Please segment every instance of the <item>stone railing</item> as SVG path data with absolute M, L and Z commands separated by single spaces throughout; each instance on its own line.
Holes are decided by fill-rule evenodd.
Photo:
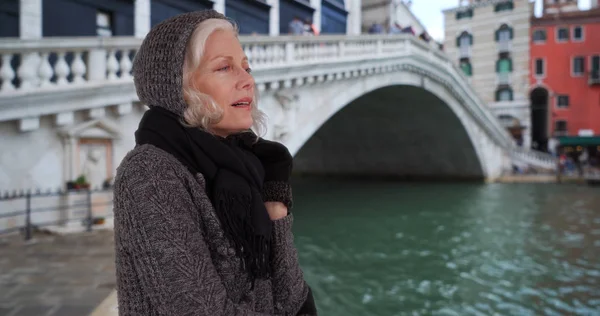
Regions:
M 0 39 L 0 96 L 22 92 L 43 91 L 55 88 L 61 89 L 67 86 L 75 87 L 92 83 L 102 83 L 108 84 L 131 80 L 131 68 L 133 55 L 141 43 L 141 39 L 129 37 L 93 37 L 77 38 L 45 38 L 34 40 Z M 394 36 L 335 36 L 301 37 L 284 36 L 276 37 L 241 37 L 241 42 L 253 68 L 259 69 L 308 65 L 317 62 L 336 62 L 385 56 L 406 54 L 410 37 L 406 35 Z M 444 54 L 429 47 L 414 46 L 427 54 L 432 49 L 437 58 L 446 62 Z
M 556 166 L 557 161 L 556 158 L 551 155 L 550 154 L 518 147 L 514 147 L 511 152 L 512 159 L 530 165 L 544 169 L 549 170 L 556 170 L 557 164 Z
M 75 89 L 79 86 L 91 83 L 95 84 L 131 80 L 130 72 L 132 63 L 132 59 L 141 41 L 134 38 L 70 37 L 66 38 L 46 38 L 34 40 L 6 39 L 0 39 L 0 53 L 1 57 L 0 72 L 0 96 L 18 93 L 29 93 L 33 91 L 46 91 L 50 89 L 62 89 L 66 87 Z

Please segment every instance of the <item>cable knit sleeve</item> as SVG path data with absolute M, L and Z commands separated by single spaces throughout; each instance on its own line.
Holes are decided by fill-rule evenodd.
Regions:
M 311 290 L 304 280 L 302 271 L 299 265 L 297 252 L 294 242 L 292 230 L 293 214 L 289 215 L 281 219 L 274 221 L 274 241 L 272 265 L 273 273 L 273 289 L 275 313 L 279 315 L 317 315 L 316 309 Z
M 251 316 L 268 315 L 256 313 L 234 303 L 228 298 L 226 290 L 212 262 L 207 244 L 204 239 L 202 230 L 191 210 L 195 207 L 184 183 L 184 176 L 177 173 L 174 169 L 151 162 L 147 164 L 137 161 L 137 165 L 130 164 L 124 173 L 118 176 L 118 181 L 115 185 L 115 233 L 117 256 L 117 275 L 118 291 L 126 291 L 132 288 L 141 288 L 144 293 L 129 293 L 119 301 L 119 315 L 202 315 L 219 316 L 224 315 Z M 134 306 L 135 302 L 122 301 L 148 295 L 151 306 Z M 139 284 L 126 284 L 132 280 L 131 275 L 136 275 Z M 123 260 L 120 256 L 126 256 L 129 260 Z

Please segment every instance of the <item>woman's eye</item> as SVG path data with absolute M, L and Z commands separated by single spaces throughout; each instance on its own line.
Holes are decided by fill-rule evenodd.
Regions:
M 249 74 L 250 72 L 251 74 L 252 70 L 251 68 L 247 68 L 246 70 Z
M 219 68 L 218 71 L 225 71 L 229 69 L 229 66 L 226 66 Z

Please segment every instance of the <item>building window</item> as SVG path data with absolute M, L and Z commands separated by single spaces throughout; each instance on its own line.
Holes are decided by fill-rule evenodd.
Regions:
M 590 69 L 593 70 L 600 70 L 600 55 L 594 55 L 590 57 Z
M 512 72 L 512 59 L 507 57 L 506 57 L 499 59 L 496 63 L 496 72 L 499 73 L 507 73 Z
M 503 24 L 495 33 L 495 40 L 498 42 L 506 42 L 510 41 L 513 37 L 513 29 L 506 24 Z
M 111 26 L 112 17 L 110 13 L 103 11 L 98 10 L 97 13 L 96 18 L 96 22 L 97 36 L 108 36 L 108 37 L 112 36 L 112 24 Z
M 585 70 L 585 66 L 584 64 L 585 58 L 581 56 L 577 56 L 573 58 L 572 65 L 572 75 L 575 76 L 582 76 Z
M 541 77 L 545 76 L 545 66 L 544 59 L 540 58 L 536 58 L 534 62 L 534 73 L 536 77 Z
M 569 96 L 567 95 L 558 95 L 556 98 L 556 107 L 559 108 L 568 108 L 569 106 Z
M 583 30 L 583 26 L 575 26 L 573 29 L 573 40 L 576 41 L 583 41 L 583 35 L 584 37 Z
M 472 67 L 471 63 L 467 60 L 462 60 L 460 63 L 460 67 L 466 76 L 472 76 Z
M 472 35 L 465 31 L 460 34 L 460 35 L 457 39 L 457 46 L 460 47 L 464 47 L 471 46 L 473 42 L 473 38 Z
M 558 136 L 567 135 L 568 132 L 567 127 L 567 121 L 565 120 L 556 120 L 554 126 L 554 135 Z
M 513 93 L 512 89 L 508 87 L 504 87 L 497 90 L 496 91 L 496 101 L 512 101 L 513 99 Z
M 469 10 L 461 11 L 457 12 L 456 15 L 456 19 L 458 20 L 466 18 L 472 18 L 473 16 L 473 9 L 467 9 Z
M 589 84 L 600 84 L 600 55 L 595 55 L 590 57 Z
M 569 40 L 569 28 L 565 27 L 558 27 L 556 33 L 557 42 L 564 42 Z
M 472 35 L 465 31 L 461 33 L 461 35 L 455 40 L 457 40 L 456 44 L 459 49 L 459 58 L 469 58 L 470 56 L 470 47 L 473 43 L 473 39 Z
M 542 43 L 546 42 L 546 30 L 542 29 L 538 29 L 533 32 L 533 42 L 536 43 Z
M 514 9 L 514 6 L 513 1 L 509 1 L 507 2 L 499 3 L 495 5 L 495 12 L 505 11 L 509 11 Z

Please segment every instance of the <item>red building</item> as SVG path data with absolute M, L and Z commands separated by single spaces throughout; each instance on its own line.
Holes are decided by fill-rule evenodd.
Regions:
M 600 135 L 600 11 L 597 0 L 592 0 L 592 9 L 584 11 L 577 9 L 577 0 L 544 0 L 543 16 L 531 18 L 530 81 L 532 147 L 543 150 L 547 149 L 548 139 L 561 136 L 585 136 Z

